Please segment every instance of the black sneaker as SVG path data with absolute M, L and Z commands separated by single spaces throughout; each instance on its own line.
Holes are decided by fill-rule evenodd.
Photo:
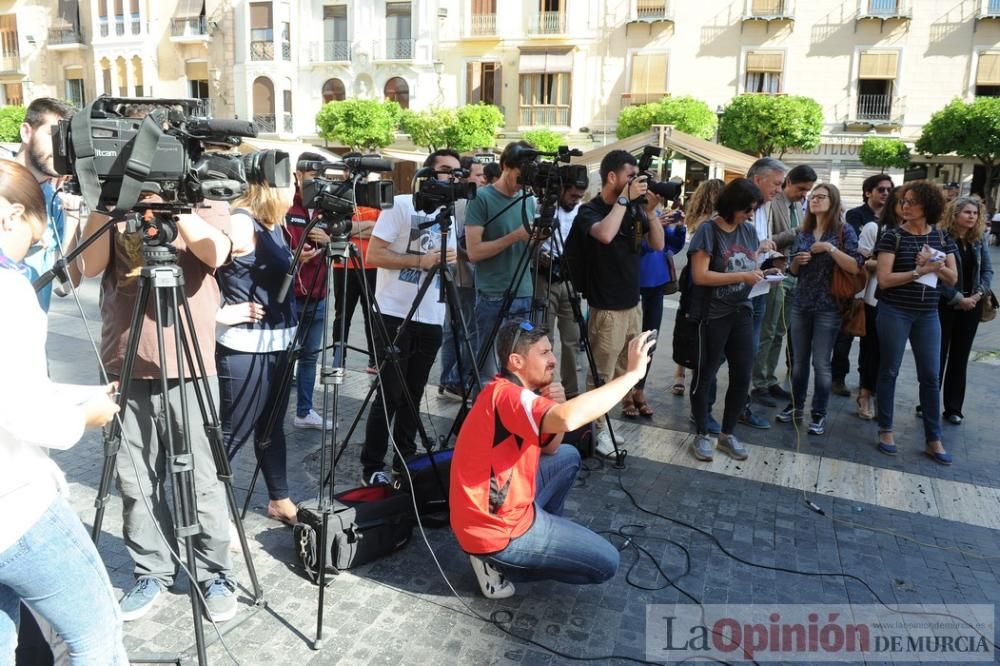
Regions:
M 808 427 L 808 433 L 814 435 L 823 435 L 825 432 L 825 415 L 813 414 L 811 418 L 811 421 Z
M 391 486 L 392 482 L 387 474 L 384 471 L 380 470 L 373 473 L 368 478 L 362 477 L 362 486 Z
M 797 423 L 801 423 L 803 419 L 803 415 L 801 410 L 795 410 L 790 402 L 783 410 L 776 415 L 776 421 L 783 423 L 789 423 L 794 420 Z

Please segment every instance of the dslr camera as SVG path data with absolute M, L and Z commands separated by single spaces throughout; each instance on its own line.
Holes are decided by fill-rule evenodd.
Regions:
M 165 203 L 161 208 L 181 212 L 206 199 L 231 201 L 246 192 L 248 181 L 265 182 L 273 186 L 289 186 L 290 174 L 286 164 L 281 164 L 277 151 L 264 151 L 243 157 L 210 150 L 210 145 L 239 146 L 242 137 L 256 137 L 256 130 L 250 121 L 208 118 L 201 99 L 119 98 L 104 95 L 67 120 L 60 121 L 53 135 L 54 165 L 58 173 L 73 176 L 70 190 L 82 195 L 91 209 L 123 213 L 135 209 L 141 193 L 156 193 Z M 129 117 L 130 111 L 134 116 L 138 108 L 144 117 Z
M 393 206 L 394 191 L 392 182 L 387 180 L 367 181 L 368 175 L 373 172 L 387 172 L 392 170 L 392 164 L 376 155 L 348 157 L 339 162 L 299 160 L 295 170 L 302 172 L 315 172 L 317 176 L 302 183 L 302 201 L 305 208 L 319 210 L 325 232 L 336 238 L 346 239 L 350 234 L 353 226 L 351 220 L 358 206 L 382 209 L 387 209 Z M 329 176 L 330 172 L 340 172 L 343 176 L 338 178 Z

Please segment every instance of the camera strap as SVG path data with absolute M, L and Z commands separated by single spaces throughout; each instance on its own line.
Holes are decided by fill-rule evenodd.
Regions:
M 123 177 L 116 206 L 117 210 L 131 210 L 137 202 L 142 191 L 142 187 L 149 175 L 160 137 L 164 133 L 152 115 L 147 115 L 143 120 L 138 133 L 133 141 L 125 164 Z
M 100 193 L 101 187 L 97 174 L 94 157 L 96 153 L 92 138 L 91 111 L 92 104 L 80 112 L 73 115 L 71 122 L 71 137 L 76 158 L 74 169 L 84 199 L 91 210 L 99 210 Z

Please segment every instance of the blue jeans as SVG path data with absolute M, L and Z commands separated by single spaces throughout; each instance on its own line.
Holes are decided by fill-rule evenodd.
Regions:
M 617 572 L 620 553 L 607 540 L 588 529 L 561 516 L 566 497 L 576 479 L 581 463 L 577 448 L 563 443 L 553 455 L 541 455 L 537 477 L 534 524 L 522 535 L 512 540 L 505 549 L 487 558 L 502 569 L 505 575 L 515 581 L 552 580 L 573 584 L 595 584 L 607 581 Z
M 804 311 L 793 304 L 791 315 L 791 340 L 796 351 L 792 367 L 793 404 L 797 412 L 803 412 L 808 385 L 810 358 L 815 376 L 811 412 L 816 417 L 825 416 L 832 388 L 832 361 L 833 349 L 841 323 L 841 314 L 836 311 Z
M 45 618 L 68 646 L 71 664 L 100 666 L 115 665 L 128 666 L 128 658 L 122 642 L 123 634 L 120 613 L 104 564 L 79 519 L 65 499 L 59 496 L 49 507 L 38 521 L 14 544 L 0 554 L 0 663 L 13 663 L 19 617 L 19 606 L 22 599 L 37 613 Z
M 296 299 L 295 308 L 300 326 L 308 325 L 307 330 L 298 337 L 302 345 L 297 364 L 297 396 L 296 415 L 304 418 L 313 408 L 313 394 L 316 376 L 316 370 L 317 360 L 320 355 L 325 314 L 325 299 L 315 302 L 310 302 L 307 307 L 305 301 Z
M 447 310 L 444 322 L 444 336 L 441 353 L 441 367 L 440 384 L 450 386 L 461 386 L 467 382 L 459 380 L 459 366 L 455 349 L 457 344 L 461 352 L 461 365 L 466 377 L 472 377 L 471 370 L 476 360 L 468 358 L 466 347 L 460 331 L 453 331 Z M 460 310 L 468 331 L 470 344 L 473 350 L 478 349 L 478 329 L 476 325 L 476 290 L 472 287 L 456 287 L 460 302 Z
M 917 311 L 902 309 L 880 300 L 877 308 L 877 326 L 879 345 L 880 362 L 877 386 L 878 426 L 880 431 L 892 431 L 895 387 L 907 340 L 909 340 L 916 366 L 926 442 L 941 441 L 939 384 L 941 332 L 938 310 Z
M 492 297 L 477 291 L 476 298 L 476 311 L 475 316 L 479 339 L 477 347 L 477 359 L 482 353 L 482 347 L 492 332 L 500 313 L 503 297 Z M 512 299 L 512 303 L 504 323 L 511 320 L 526 319 L 530 318 L 532 305 L 532 297 L 517 297 Z M 491 350 L 479 372 L 481 383 L 485 386 L 498 372 L 494 338 L 489 340 L 491 346 Z

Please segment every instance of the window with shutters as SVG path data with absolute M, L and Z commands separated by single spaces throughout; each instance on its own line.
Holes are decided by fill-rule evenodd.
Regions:
M 250 3 L 251 35 L 251 60 L 255 61 L 274 60 L 274 38 L 272 4 L 267 2 Z
M 568 126 L 570 119 L 570 96 L 571 76 L 570 72 L 542 72 L 544 73 L 520 74 L 520 85 L 519 124 L 523 126 Z
M 21 83 L 16 82 L 14 83 L 4 83 L 2 88 L 3 96 L 3 100 L 2 101 L 4 105 L 19 106 L 24 106 L 23 88 Z
M 746 61 L 744 83 L 744 92 L 752 94 L 778 94 L 783 92 L 782 81 L 783 77 L 784 53 L 779 51 L 748 51 L 746 55 Z
M 897 75 L 898 51 L 867 51 L 861 53 L 859 61 L 857 119 L 865 121 L 888 121 L 892 119 L 895 80 Z
M 408 60 L 413 58 L 414 41 L 412 37 L 412 7 L 410 2 L 391 2 L 386 4 L 386 47 L 385 58 L 390 59 Z
M 17 19 L 15 14 L 5 14 L 0 17 L 0 54 L 2 54 L 2 71 L 7 72 L 19 71 L 21 65 L 19 51 L 19 39 L 18 34 Z
M 668 55 L 664 53 L 634 53 L 631 58 L 630 81 L 629 92 L 623 95 L 623 105 L 639 105 L 656 102 L 668 95 L 667 90 L 667 73 Z
M 324 61 L 351 61 L 351 51 L 348 33 L 348 26 L 347 5 L 323 6 L 324 54 Z
M 979 55 L 975 84 L 975 97 L 996 97 L 1000 96 L 1000 52 L 984 52 Z
M 468 104 L 484 103 L 500 107 L 502 85 L 501 66 L 499 62 L 469 62 L 467 66 L 467 78 L 466 99 Z

